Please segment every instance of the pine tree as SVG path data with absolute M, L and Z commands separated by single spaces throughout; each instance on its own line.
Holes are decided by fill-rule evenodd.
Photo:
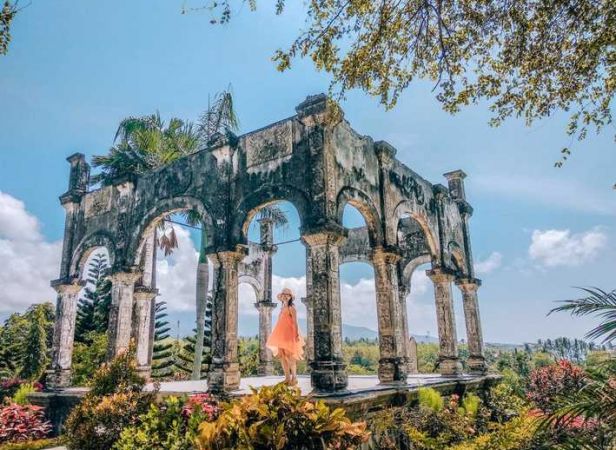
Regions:
M 34 381 L 40 379 L 44 372 L 49 361 L 48 356 L 46 321 L 43 308 L 35 308 L 32 312 L 32 317 L 30 321 L 30 325 L 23 350 L 21 377 Z
M 86 336 L 90 331 L 101 332 L 106 332 L 108 325 L 108 320 L 111 301 L 111 282 L 108 277 L 109 268 L 107 260 L 104 254 L 96 254 L 89 265 L 87 281 L 88 285 L 85 290 L 85 296 L 80 299 L 79 298 L 76 325 L 75 341 L 80 342 L 87 342 Z
M 211 360 L 211 344 L 212 322 L 212 297 L 208 296 L 205 313 L 203 346 L 201 372 L 203 379 L 207 376 L 208 371 Z M 193 372 L 193 367 L 197 330 L 193 328 L 193 335 L 185 338 L 180 350 L 176 356 L 175 365 L 180 371 L 191 375 Z
M 152 378 L 156 379 L 169 377 L 173 373 L 174 358 L 173 343 L 168 340 L 170 328 L 169 323 L 166 318 L 167 317 L 166 308 L 166 302 L 160 301 L 155 303 L 155 331 L 152 360 Z

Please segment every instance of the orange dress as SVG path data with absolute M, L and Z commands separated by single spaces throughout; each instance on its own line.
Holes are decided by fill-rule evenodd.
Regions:
M 266 347 L 270 349 L 275 357 L 281 349 L 285 351 L 297 360 L 303 359 L 304 349 L 303 349 L 305 342 L 299 332 L 297 323 L 292 314 L 291 307 L 294 313 L 294 306 L 289 307 L 283 307 L 280 312 L 278 320 L 273 330 L 266 343 Z

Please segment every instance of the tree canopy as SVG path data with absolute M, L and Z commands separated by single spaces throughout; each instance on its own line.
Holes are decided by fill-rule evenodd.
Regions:
M 446 111 L 453 113 L 470 104 L 487 101 L 493 114 L 490 124 L 496 127 L 509 117 L 522 117 L 528 125 L 562 110 L 570 115 L 566 131 L 572 140 L 583 140 L 591 130 L 597 132 L 612 121 L 611 103 L 616 91 L 616 3 L 612 0 L 567 0 L 559 1 L 533 0 L 311 0 L 307 5 L 306 26 L 288 48 L 277 50 L 273 58 L 281 72 L 290 69 L 296 57 L 309 57 L 317 69 L 331 73 L 333 80 L 330 89 L 334 99 L 342 99 L 348 90 L 358 88 L 378 98 L 388 108 L 394 107 L 401 93 L 415 80 L 432 80 L 435 95 Z M 225 23 L 232 19 L 233 0 L 223 0 L 207 5 L 216 14 L 213 22 Z M 566 146 L 555 166 L 560 166 L 571 152 Z M 284 0 L 276 0 L 276 13 L 283 13 L 285 5 Z M 256 8 L 256 0 L 248 0 L 252 8 Z

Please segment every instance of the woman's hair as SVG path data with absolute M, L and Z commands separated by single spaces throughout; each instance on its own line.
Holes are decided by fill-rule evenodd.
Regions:
M 288 306 L 294 306 L 294 299 L 295 298 L 291 297 L 288 302 Z

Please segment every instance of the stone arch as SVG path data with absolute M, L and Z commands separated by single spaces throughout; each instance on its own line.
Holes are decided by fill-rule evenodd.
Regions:
M 401 281 L 407 289 L 410 285 L 413 273 L 420 265 L 431 263 L 431 259 L 430 255 L 421 255 L 407 262 L 404 266 L 402 272 L 402 279 Z
M 425 237 L 429 252 L 433 260 L 438 260 L 440 255 L 438 240 L 436 236 L 438 236 L 438 230 L 433 231 L 430 226 L 428 217 L 423 212 L 419 211 L 407 201 L 403 201 L 398 204 L 394 210 L 393 221 L 393 229 L 396 236 L 401 219 L 407 216 L 414 220 L 422 230 Z
M 255 293 L 257 303 L 258 302 L 263 300 L 264 292 L 264 288 L 259 280 L 255 277 L 243 274 L 238 275 L 238 285 L 243 283 L 251 286 Z
M 107 250 L 109 258 L 109 266 L 113 267 L 116 258 L 115 251 L 115 241 L 112 234 L 102 229 L 83 238 L 81 242 L 77 246 L 72 256 L 70 270 L 70 276 L 79 279 L 81 279 L 84 273 L 86 262 L 94 250 L 101 247 L 105 247 Z
M 382 223 L 378 210 L 369 196 L 360 190 L 350 187 L 344 187 L 339 192 L 337 198 L 337 220 L 340 225 L 342 222 L 345 206 L 349 204 L 357 209 L 363 217 L 366 223 L 371 247 L 373 248 L 383 244 Z
M 154 230 L 163 215 L 181 211 L 194 209 L 200 214 L 203 220 L 202 225 L 205 229 L 206 236 L 210 239 L 208 248 L 215 248 L 218 241 L 215 224 L 209 212 L 211 210 L 202 201 L 194 197 L 186 196 L 181 196 L 158 201 L 154 207 L 145 213 L 132 234 L 131 243 L 128 250 L 126 261 L 133 265 L 138 265 L 141 258 L 141 253 L 148 235 Z
M 304 227 L 310 219 L 310 203 L 306 194 L 302 191 L 290 185 L 270 185 L 265 186 L 245 197 L 241 201 L 233 218 L 232 235 L 234 240 L 233 244 L 247 244 L 248 240 L 248 229 L 252 220 L 257 213 L 259 209 L 272 203 L 279 201 L 286 201 L 290 203 L 294 206 L 298 213 L 300 221 L 300 227 Z

